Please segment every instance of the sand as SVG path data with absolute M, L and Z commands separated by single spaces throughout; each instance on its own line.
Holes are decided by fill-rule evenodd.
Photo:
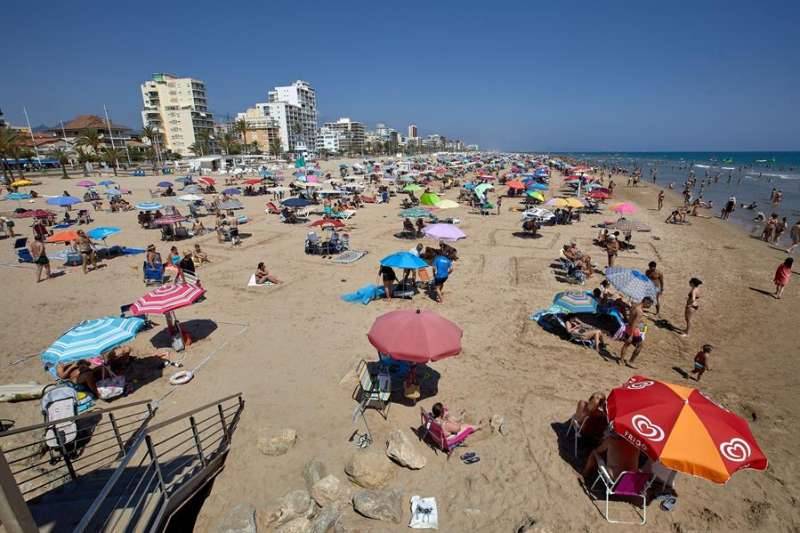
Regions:
M 357 427 L 352 423 L 355 364 L 376 355 L 365 335 L 374 319 L 388 310 L 410 308 L 434 309 L 464 328 L 462 355 L 433 364 L 440 377 L 437 396 L 420 402 L 426 409 L 438 400 L 478 421 L 502 414 L 509 429 L 504 437 L 487 429 L 469 440 L 469 449 L 480 453 L 481 462 L 469 466 L 424 447 L 428 465 L 418 472 L 399 468 L 392 486 L 404 491 L 404 525 L 349 517 L 367 531 L 404 531 L 408 520 L 408 498 L 413 494 L 438 498 L 441 531 L 510 531 L 532 521 L 544 531 L 617 531 L 635 527 L 608 525 L 579 484 L 569 454 L 559 453 L 558 435 L 578 400 L 619 385 L 635 372 L 548 333 L 527 318 L 533 311 L 547 306 L 556 292 L 568 289 L 549 268 L 563 242 L 573 239 L 605 266 L 605 256 L 590 243 L 597 230 L 589 226 L 615 217 L 596 214 L 570 226 L 545 227 L 538 239 L 519 239 L 519 213 L 508 210 L 518 201 L 504 199 L 501 214 L 483 217 L 464 208 L 448 212 L 461 219 L 467 239 L 456 244 L 460 256 L 441 305 L 420 294 L 412 300 L 377 301 L 366 306 L 341 302 L 340 295 L 376 281 L 378 260 L 413 243 L 392 237 L 401 227 L 396 198 L 389 206 L 369 205 L 357 212 L 349 231 L 352 248 L 370 252 L 355 264 L 341 265 L 302 253 L 307 226 L 288 226 L 262 211 L 266 197 L 241 198 L 252 221 L 240 229 L 251 235 L 235 250 L 210 235 L 177 244 L 182 249 L 198 241 L 214 261 L 198 269 L 209 300 L 178 312 L 181 320 L 214 320 L 217 328 L 185 352 L 186 369 L 213 355 L 191 383 L 176 390 L 162 402 L 158 417 L 162 419 L 231 393 L 243 391 L 247 404 L 224 472 L 218 477 L 195 527 L 206 531 L 234 504 L 247 501 L 262 510 L 277 497 L 304 486 L 302 468 L 309 459 L 318 458 L 344 480 L 343 465 L 356 449 L 346 440 Z M 644 269 L 654 259 L 666 275 L 661 316 L 681 328 L 689 277 L 703 278 L 701 307 L 690 339 L 651 325 L 637 373 L 679 383 L 686 381 L 673 367 L 687 369 L 701 344 L 713 343 L 712 370 L 703 377 L 702 389 L 727 407 L 747 418 L 771 465 L 766 472 L 740 472 L 725 486 L 679 474 L 677 481 L 678 505 L 670 514 L 650 505 L 647 524 L 659 531 L 792 531 L 800 527 L 800 515 L 793 495 L 800 486 L 794 445 L 800 440 L 797 412 L 798 282 L 793 280 L 780 302 L 759 291 L 773 292 L 772 273 L 786 255 L 721 220 L 692 218 L 689 226 L 664 225 L 663 220 L 678 197 L 670 195 L 662 212 L 655 212 L 656 191 L 652 186 L 620 187 L 616 195 L 642 207 L 636 217 L 651 225 L 653 232 L 634 234 L 635 251 L 621 253 L 617 264 Z M 83 319 L 113 314 L 146 291 L 141 281 L 141 256 L 112 259 L 102 269 L 85 275 L 73 267 L 64 276 L 36 285 L 31 267 L 17 268 L 10 242 L 0 247 L 3 287 L 0 297 L 6 326 L 0 330 L 0 383 L 47 380 L 36 357 L 11 365 L 21 357 L 44 349 L 66 329 Z M 132 213 L 95 213 L 97 224 L 123 227 L 108 243 L 143 247 L 152 241 L 165 255 L 170 244 L 158 242 L 159 232 L 140 230 Z M 419 425 L 419 407 L 394 404 L 386 422 L 375 412 L 367 413 L 376 448 L 381 450 L 392 429 L 410 432 Z M 255 447 L 260 429 L 296 428 L 298 444 L 284 457 L 266 457 Z M 16 419 L 18 425 L 41 421 L 37 402 L 0 405 L 0 417 Z M 277 286 L 248 288 L 246 283 L 259 260 L 286 283 Z M 163 177 L 117 178 L 137 202 L 149 198 L 148 190 Z M 130 399 L 160 398 L 171 389 L 165 376 L 141 387 Z M 56 195 L 65 188 L 77 193 L 78 174 L 69 182 L 49 177 L 39 191 Z M 158 329 L 138 336 L 133 345 L 139 355 L 153 352 L 150 340 Z M 31 234 L 24 220 L 17 222 L 17 231 Z M 603 278 L 597 274 L 586 285 L 593 289 Z M 339 160 L 322 164 L 333 172 Z M 610 349 L 617 354 L 621 344 L 613 342 Z M 444 196 L 456 199 L 455 189 Z

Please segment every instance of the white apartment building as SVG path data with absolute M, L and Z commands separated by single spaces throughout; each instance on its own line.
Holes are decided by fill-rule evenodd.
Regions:
M 213 136 L 214 123 L 212 114 L 208 110 L 207 96 L 204 82 L 190 78 L 180 78 L 171 74 L 158 73 L 140 86 L 143 100 L 142 122 L 145 127 L 150 126 L 155 128 L 161 133 L 163 146 L 170 150 L 183 156 L 188 156 L 193 154 L 189 147 L 195 143 L 200 132 Z
M 340 131 L 331 128 L 326 125 L 319 129 L 316 136 L 316 151 L 320 154 L 323 150 L 331 154 L 338 154 L 342 153 L 343 135 Z
M 418 130 L 416 125 L 411 123 L 408 127 L 408 139 L 411 140 L 415 140 L 418 136 Z
M 284 151 L 306 151 L 315 147 L 318 118 L 315 89 L 307 82 L 298 80 L 288 86 L 279 86 L 268 92 L 267 110 L 270 117 L 277 123 Z
M 363 124 L 346 117 L 342 117 L 335 122 L 326 123 L 324 127 L 330 130 L 336 131 L 341 134 L 340 145 L 340 149 L 342 153 L 359 153 L 363 152 L 365 144 L 365 129 Z

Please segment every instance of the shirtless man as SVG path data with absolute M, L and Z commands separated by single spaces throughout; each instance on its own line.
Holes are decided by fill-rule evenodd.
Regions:
M 619 244 L 616 239 L 615 235 L 609 235 L 606 245 L 607 254 L 608 258 L 608 267 L 613 267 L 614 265 L 615 259 L 618 254 L 619 250 Z
M 662 295 L 664 288 L 664 284 L 663 273 L 657 269 L 657 264 L 655 261 L 651 261 L 648 265 L 648 269 L 645 273 L 647 277 L 651 280 L 658 289 L 655 303 L 656 315 L 660 315 L 660 296 Z
M 663 190 L 661 190 L 658 195 L 658 209 L 660 212 L 663 206 L 664 197 L 665 195 Z M 655 180 L 655 176 L 654 174 L 654 178 Z
M 643 334 L 639 328 L 644 318 L 644 311 L 652 306 L 653 300 L 649 297 L 645 297 L 642 301 L 632 306 L 630 310 L 627 323 L 624 334 L 624 342 L 620 354 L 620 361 L 629 367 L 634 368 L 632 364 L 641 352 L 643 345 Z M 632 343 L 635 347 L 633 353 L 629 362 L 625 358 L 625 352 Z

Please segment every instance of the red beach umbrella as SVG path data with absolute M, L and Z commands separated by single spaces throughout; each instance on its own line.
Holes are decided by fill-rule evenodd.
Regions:
M 132 315 L 159 314 L 165 314 L 169 312 L 193 304 L 206 293 L 205 289 L 197 285 L 186 283 L 181 284 L 169 284 L 163 285 L 148 293 L 135 301 L 132 305 L 130 310 Z
M 400 310 L 387 313 L 376 319 L 367 335 L 370 343 L 382 353 L 390 355 L 393 359 L 419 363 L 425 363 L 457 355 L 461 352 L 461 339 L 463 332 L 459 326 L 431 311 L 423 310 Z
M 607 199 L 611 196 L 606 192 L 600 191 L 595 191 L 597 190 L 590 192 L 587 196 L 594 199 L 598 199 L 600 200 Z
M 215 185 L 216 181 L 212 178 L 207 176 L 203 176 L 199 178 L 198 177 L 198 182 L 200 182 L 206 185 Z
M 248 179 L 244 181 L 245 184 L 252 185 L 260 184 L 262 181 L 261 179 L 257 179 L 253 178 L 254 179 Z
M 341 228 L 345 227 L 345 223 L 338 219 L 327 219 L 323 218 L 315 221 L 310 224 L 311 227 L 328 227 Z
M 526 188 L 525 184 L 518 180 L 513 180 L 506 183 L 509 189 L 516 189 L 523 190 Z
M 745 420 L 717 404 L 697 389 L 659 381 L 641 376 L 634 376 L 622 386 L 612 390 L 607 401 L 608 419 L 615 432 L 642 450 L 653 460 L 657 460 L 669 468 L 701 477 L 717 483 L 725 483 L 737 470 L 746 469 L 766 470 L 768 462 L 752 434 Z

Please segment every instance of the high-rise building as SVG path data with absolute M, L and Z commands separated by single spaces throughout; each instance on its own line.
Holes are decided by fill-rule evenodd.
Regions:
M 339 150 L 340 153 L 359 153 L 363 152 L 365 143 L 365 129 L 362 123 L 351 120 L 350 118 L 345 117 L 339 119 L 335 122 L 326 123 L 324 127 L 340 133 Z
M 1 109 L 0 110 L 0 127 L 6 127 L 7 125 L 7 123 L 4 118 L 4 115 Z
M 186 156 L 194 154 L 189 148 L 198 141 L 198 135 L 204 135 L 212 141 L 214 124 L 212 115 L 208 110 L 207 96 L 204 82 L 190 78 L 180 78 L 171 74 L 159 73 L 141 85 L 143 101 L 142 122 L 145 127 L 149 126 L 157 129 L 161 134 L 163 146 L 176 153 Z
M 409 140 L 416 139 L 418 136 L 418 130 L 416 125 L 411 123 L 408 127 L 408 138 Z
M 284 151 L 302 151 L 314 149 L 318 118 L 315 91 L 308 82 L 299 80 L 288 86 L 279 86 L 268 92 L 268 101 L 266 105 L 268 116 L 274 120 L 278 127 Z
M 344 134 L 340 131 L 334 129 L 326 125 L 320 128 L 316 136 L 316 143 L 315 147 L 318 153 L 326 152 L 333 155 L 339 154 L 343 152 L 342 147 Z
M 275 120 L 269 116 L 268 111 L 269 103 L 257 103 L 254 107 L 248 108 L 245 112 L 237 114 L 237 120 L 244 120 L 247 126 L 247 130 L 244 135 L 243 141 L 249 144 L 256 142 L 260 151 L 269 153 L 275 140 L 280 141 L 280 132 L 279 127 Z

